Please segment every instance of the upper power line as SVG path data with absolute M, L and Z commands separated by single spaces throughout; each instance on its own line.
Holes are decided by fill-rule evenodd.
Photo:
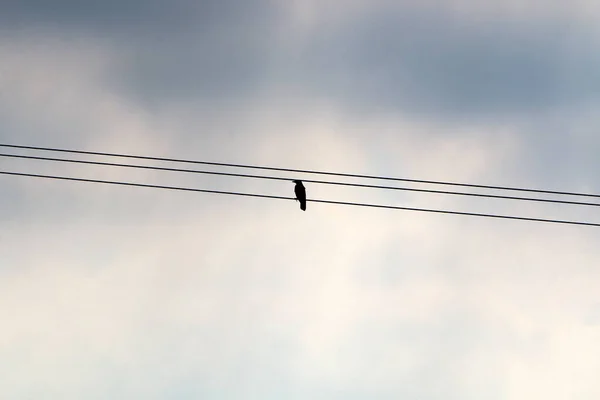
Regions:
M 491 214 L 421 208 L 407 207 L 388 205 L 338 201 L 315 199 L 310 199 L 310 202 L 340 205 L 366 207 L 397 210 L 402 210 L 444 214 L 514 220 L 583 226 L 600 227 L 600 223 L 577 221 L 525 217 L 509 215 Z M 130 182 L 101 180 L 50 175 L 24 173 L 7 171 L 0 171 L 0 174 L 15 176 L 43 178 L 48 179 L 72 181 L 89 183 L 104 184 L 138 187 L 157 189 L 161 189 L 229 195 L 263 198 L 286 200 L 295 200 L 294 198 L 279 196 L 250 193 L 234 192 L 173 186 L 146 184 Z
M 123 154 L 55 148 L 6 144 L 0 143 L 0 147 L 30 150 L 56 152 L 125 158 L 158 161 L 173 162 L 224 167 L 242 168 L 263 170 L 296 173 L 325 175 L 332 176 L 352 178 L 384 180 L 425 184 L 429 184 L 453 186 L 484 189 L 505 190 L 534 193 L 569 196 L 580 196 L 585 197 L 600 198 L 600 194 L 536 189 L 504 186 L 484 185 L 453 182 L 402 178 L 357 174 L 294 169 L 262 166 L 192 160 Z
M 116 167 L 131 168 L 164 171 L 214 175 L 223 176 L 261 179 L 272 180 L 291 181 L 291 178 L 222 172 L 176 168 L 153 166 L 130 164 L 83 160 L 13 154 L 0 153 L 0 157 L 6 157 L 35 160 L 72 163 Z M 462 192 L 415 188 L 351 183 L 343 182 L 303 179 L 303 182 L 310 183 L 357 187 L 364 188 L 409 191 L 436 194 L 468 196 L 486 198 L 504 199 L 525 201 L 542 202 L 568 205 L 591 206 L 600 206 L 600 203 L 583 202 L 562 200 L 499 195 Z

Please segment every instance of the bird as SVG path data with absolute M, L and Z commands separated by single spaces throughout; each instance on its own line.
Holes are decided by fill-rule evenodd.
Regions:
M 292 181 L 296 184 L 294 190 L 296 197 L 296 198 L 300 203 L 300 207 L 302 211 L 306 211 L 306 191 L 301 180 L 294 180 Z

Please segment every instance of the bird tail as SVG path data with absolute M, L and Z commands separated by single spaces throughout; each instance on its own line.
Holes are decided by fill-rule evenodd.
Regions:
M 301 201 L 300 207 L 302 211 L 306 211 L 306 204 L 305 200 L 304 202 Z

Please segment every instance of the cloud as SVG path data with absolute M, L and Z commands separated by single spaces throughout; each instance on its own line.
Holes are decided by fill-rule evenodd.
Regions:
M 107 3 L 95 9 L 65 1 L 48 8 L 33 1 L 12 3 L 3 15 L 15 23 L 103 38 L 120 50 L 118 62 L 113 65 L 113 86 L 150 106 L 162 107 L 166 102 L 252 98 L 266 94 L 278 97 L 310 96 L 329 99 L 354 113 L 410 113 L 428 118 L 495 118 L 499 116 L 522 116 L 587 104 L 596 100 L 600 82 L 597 31 L 585 23 L 586 5 L 582 2 L 569 6 L 542 7 L 532 0 L 521 7 L 491 1 L 476 5 L 469 1 L 446 3 L 431 2 L 417 7 L 408 1 L 395 4 L 380 1 L 376 7 L 357 0 L 344 7 L 335 1 L 284 4 L 258 0 L 251 2 L 190 2 L 181 0 L 167 4 L 129 0 L 123 3 Z
M 594 319 L 598 296 L 598 235 L 594 229 L 308 203 L 306 214 L 292 202 L 0 177 L 0 315 L 4 315 L 0 339 L 0 397 L 89 398 L 399 398 L 445 399 L 598 398 L 598 331 Z M 17 143 L 416 178 L 595 190 L 596 125 L 593 89 L 583 89 L 585 78 L 593 88 L 592 30 L 574 31 L 557 41 L 562 27 L 548 23 L 549 17 L 511 11 L 497 16 L 502 6 L 487 2 L 478 19 L 466 13 L 474 4 L 463 1 L 461 12 L 392 4 L 373 6 L 359 0 L 335 14 L 339 2 L 325 0 L 292 8 L 276 3 L 173 3 L 169 12 L 164 4 L 128 2 L 119 13 L 112 3 L 99 11 L 60 1 L 52 11 L 28 1 L 6 7 L 16 29 L 0 41 L 1 140 Z M 455 196 L 427 196 L 395 191 L 378 192 L 307 184 L 308 197 L 513 214 L 595 219 L 594 209 L 569 209 L 516 202 L 482 202 Z M 292 196 L 293 183 L 225 179 L 23 162 L 1 158 L 2 168 Z M 411 77 L 401 94 L 395 90 L 399 77 Z M 498 76 L 481 92 L 487 73 Z M 576 65 L 590 56 L 589 72 Z
M 201 18 L 207 23 L 214 17 L 218 18 L 222 15 L 236 10 L 232 6 L 233 2 L 204 1 L 199 3 L 186 0 L 177 0 L 167 4 L 159 1 L 148 1 L 128 0 L 124 2 L 108 1 L 101 4 L 95 4 L 85 5 L 76 1 L 68 0 L 59 0 L 52 5 L 36 0 L 26 0 L 24 1 L 9 1 L 2 16 L 5 28 L 17 28 L 41 26 L 52 27 L 62 29 L 76 29 L 93 31 L 110 35 L 115 33 L 119 35 L 146 34 L 158 30 L 171 30 L 180 27 L 182 23 L 191 23 Z
M 424 114 L 429 118 L 478 118 L 502 115 L 520 115 L 551 110 L 588 102 L 596 97 L 598 82 L 597 36 L 579 32 L 563 24 L 514 23 L 509 20 L 498 19 L 485 24 L 470 24 L 468 18 L 458 19 L 451 13 L 407 9 L 393 13 L 372 13 L 329 28 L 323 22 L 323 27 L 308 34 L 298 68 L 294 70 L 309 87 L 323 96 L 329 96 L 350 107 L 352 112 L 404 112 Z M 293 83 L 298 76 L 288 79 Z

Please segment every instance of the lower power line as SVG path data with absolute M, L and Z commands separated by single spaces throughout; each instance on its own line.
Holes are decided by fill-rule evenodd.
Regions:
M 308 199 L 308 202 L 340 205 L 366 207 L 399 210 L 425 212 L 480 217 L 526 221 L 574 225 L 600 227 L 600 223 L 577 221 L 535 218 L 505 215 L 478 213 L 420 208 L 406 207 L 387 205 L 349 202 L 315 199 Z M 132 182 L 112 181 L 60 176 L 25 173 L 6 171 L 0 171 L 0 174 L 13 176 L 30 177 L 70 181 L 138 187 L 195 192 L 263 198 L 286 200 L 294 200 L 296 198 L 270 195 L 202 189 L 183 187 L 159 185 L 136 183 Z
M 241 168 L 285 172 L 355 178 L 394 181 L 440 185 L 466 187 L 472 188 L 515 191 L 544 194 L 571 196 L 579 196 L 596 198 L 600 198 L 600 194 L 583 193 L 525 188 L 473 184 L 452 182 L 402 178 L 369 175 L 319 171 L 284 168 L 250 165 L 226 163 L 170 158 L 145 156 L 137 155 L 90 151 L 19 145 L 0 143 L 0 147 L 27 150 L 54 152 L 100 156 L 115 157 L 144 160 L 172 162 L 223 167 Z
M 308 183 L 322 184 L 354 187 L 374 189 L 380 189 L 416 192 L 434 194 L 453 195 L 510 200 L 541 202 L 566 205 L 591 206 L 600 207 L 600 203 L 540 198 L 501 195 L 440 190 L 378 185 L 352 183 L 332 181 L 302 179 L 303 182 Z M 233 177 L 271 180 L 292 181 L 292 178 L 277 177 L 260 175 L 233 173 L 166 167 L 153 166 L 108 162 L 59 158 L 0 153 L 0 157 L 7 157 L 34 160 L 60 162 L 126 168 L 133 168 L 151 170 L 174 172 L 202 174 Z

